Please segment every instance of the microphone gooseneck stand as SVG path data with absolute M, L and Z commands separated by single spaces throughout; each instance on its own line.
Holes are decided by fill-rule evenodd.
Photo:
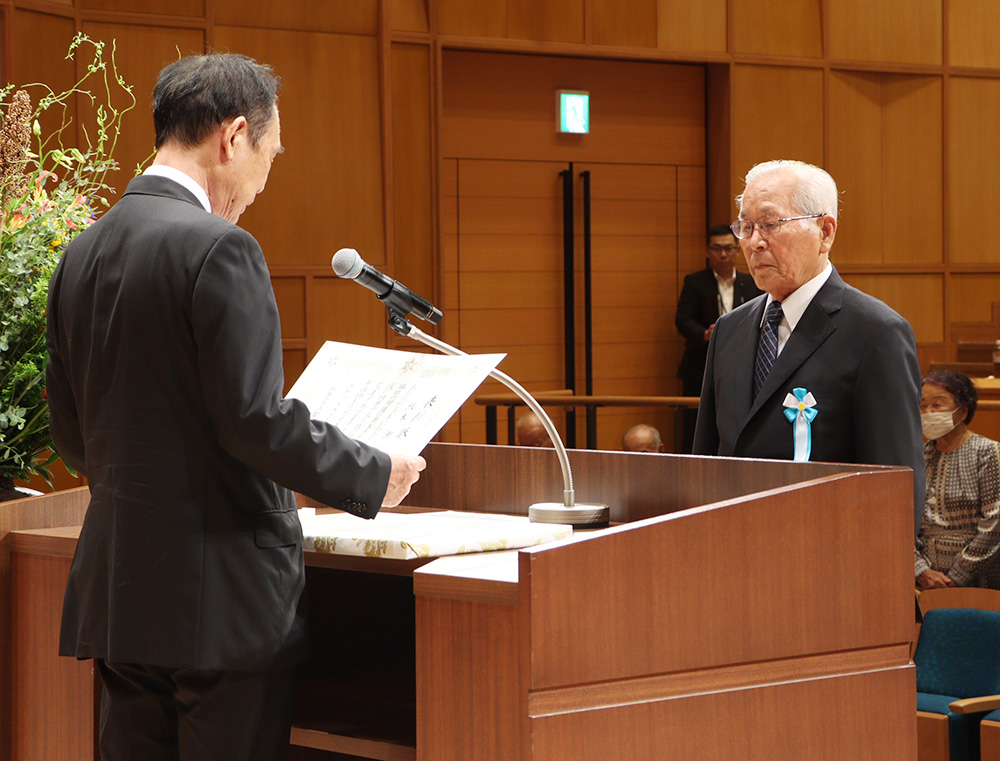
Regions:
M 562 472 L 564 484 L 563 503 L 537 503 L 529 506 L 528 517 L 531 522 L 569 524 L 577 528 L 592 528 L 608 526 L 610 514 L 609 506 L 602 504 L 576 504 L 571 470 L 565 447 L 551 419 L 534 397 L 515 380 L 499 370 L 493 370 L 488 374 L 513 391 L 540 419 L 554 446 Z M 465 352 L 425 333 L 411 324 L 403 314 L 383 299 L 389 316 L 389 325 L 396 332 L 426 345 L 444 354 L 456 356 L 468 356 Z

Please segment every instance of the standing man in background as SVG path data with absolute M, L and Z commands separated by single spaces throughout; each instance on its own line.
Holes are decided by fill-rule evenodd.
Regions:
M 714 226 L 708 231 L 706 252 L 708 268 L 686 275 L 678 303 L 675 320 L 676 328 L 687 341 L 677 375 L 682 381 L 682 395 L 687 396 L 698 396 L 701 390 L 709 341 L 717 319 L 724 314 L 761 294 L 750 274 L 735 271 L 735 263 L 738 252 L 737 240 L 729 226 Z M 684 410 L 684 424 L 683 453 L 692 451 L 697 410 Z
M 915 527 L 923 516 L 925 471 L 919 406 L 921 384 L 914 333 L 908 322 L 884 303 L 844 283 L 829 259 L 838 224 L 838 194 L 835 180 L 821 168 L 798 161 L 771 161 L 753 167 L 747 175 L 745 191 L 737 199 L 741 212 L 733 225 L 755 283 L 767 293 L 722 317 L 711 334 L 694 446 L 696 454 L 906 466 L 913 469 Z
M 302 534 L 292 489 L 366 519 L 403 499 L 425 465 L 422 457 L 392 456 L 343 435 L 336 427 L 313 420 L 302 402 L 284 399 L 280 324 L 267 266 L 258 243 L 235 223 L 264 186 L 273 160 L 282 151 L 277 103 L 278 78 L 267 67 L 241 55 L 183 57 L 160 72 L 152 100 L 157 152 L 153 166 L 131 182 L 121 200 L 69 246 L 50 283 L 48 319 L 48 391 L 53 439 L 65 461 L 87 476 L 92 495 L 65 591 L 60 654 L 94 659 L 104 685 L 101 713 L 101 751 L 104 761 L 270 761 L 287 757 L 294 670 L 304 654 L 304 626 L 297 612 L 304 584 Z

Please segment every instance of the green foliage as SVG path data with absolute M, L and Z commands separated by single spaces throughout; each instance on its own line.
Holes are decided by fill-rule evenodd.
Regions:
M 0 89 L 0 105 L 6 105 L 0 129 L 0 353 L 0 482 L 37 473 L 50 480 L 48 467 L 53 461 L 45 383 L 46 362 L 45 323 L 48 283 L 66 245 L 95 220 L 98 208 L 109 206 L 106 174 L 118 168 L 112 156 L 120 131 L 121 117 L 136 104 L 131 89 L 118 74 L 114 61 L 114 46 L 106 60 L 105 44 L 80 34 L 72 41 L 67 58 L 75 58 L 86 46 L 93 49 L 93 57 L 79 83 L 59 94 L 44 83 Z M 93 124 L 71 130 L 66 105 L 76 96 L 93 106 Z M 50 108 L 63 116 L 54 133 L 43 136 L 38 117 Z M 120 110 L 111 105 L 113 93 L 125 92 L 130 104 Z M 66 146 L 65 141 L 71 133 L 82 133 L 81 147 Z M 37 109 L 30 109 L 30 89 L 42 90 Z M 86 88 L 95 88 L 100 97 Z M 38 152 L 30 150 L 33 141 Z

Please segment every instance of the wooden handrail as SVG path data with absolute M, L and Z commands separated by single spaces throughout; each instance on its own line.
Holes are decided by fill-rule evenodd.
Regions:
M 584 408 L 594 410 L 599 407 L 635 407 L 672 408 L 674 415 L 674 452 L 680 451 L 683 439 L 683 429 L 682 416 L 677 413 L 683 409 L 698 409 L 700 397 L 666 396 L 570 395 L 564 389 L 554 392 L 535 393 L 535 397 L 543 407 Z M 479 395 L 474 398 L 474 403 L 486 407 L 486 434 L 487 444 L 498 444 L 497 406 L 506 406 L 508 411 L 508 444 L 516 443 L 515 422 L 515 408 L 525 405 L 523 401 L 513 393 Z M 596 421 L 587 427 L 587 449 L 596 449 Z M 571 448 L 576 442 L 568 442 Z
M 580 395 L 554 394 L 547 392 L 533 395 L 544 406 L 572 407 L 585 406 L 602 407 L 606 406 L 623 407 L 673 407 L 698 409 L 700 397 L 668 396 L 628 396 L 606 395 Z M 488 394 L 474 397 L 474 403 L 485 406 L 520 406 L 525 403 L 513 394 Z
M 568 389 L 537 393 L 533 395 L 543 407 L 559 407 L 563 408 L 634 407 L 671 408 L 674 412 L 674 451 L 679 452 L 682 445 L 683 431 L 681 416 L 676 413 L 683 409 L 698 409 L 700 397 L 661 396 L 573 395 Z M 486 407 L 486 436 L 488 444 L 498 444 L 498 428 L 497 407 L 508 407 L 508 444 L 516 444 L 516 432 L 515 409 L 525 403 L 513 393 L 481 394 L 473 399 L 475 403 Z M 979 399 L 977 409 L 983 411 L 1000 411 L 1000 400 Z M 596 425 L 594 430 L 587 428 L 587 449 L 596 449 Z

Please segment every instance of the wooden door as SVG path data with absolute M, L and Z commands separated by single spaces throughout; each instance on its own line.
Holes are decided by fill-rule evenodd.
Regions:
M 591 173 L 591 215 L 594 394 L 669 395 L 677 393 L 678 340 L 673 324 L 677 292 L 679 243 L 686 229 L 700 229 L 704 215 L 704 185 L 688 180 L 702 170 L 668 165 L 592 163 L 573 164 L 575 211 L 576 393 L 584 393 L 583 200 L 580 172 Z M 501 368 L 533 392 L 566 388 L 565 351 L 563 197 L 561 174 L 571 166 L 560 162 L 461 159 L 452 162 L 454 203 L 447 205 L 453 217 L 444 226 L 454 231 L 457 260 L 458 325 L 453 338 L 469 353 L 506 352 Z M 618 408 L 598 411 L 598 447 L 616 449 L 626 428 L 637 422 L 650 422 L 669 438 L 673 421 L 669 412 Z M 485 437 L 484 409 L 470 403 L 461 410 L 461 441 L 482 442 Z M 584 443 L 583 414 L 577 413 L 577 446 Z M 491 380 L 481 391 L 503 391 L 499 384 Z M 564 415 L 552 415 L 565 434 Z
M 469 352 L 507 352 L 501 368 L 533 392 L 565 388 L 562 172 L 573 166 L 576 199 L 580 199 L 579 172 L 591 172 L 595 394 L 669 395 L 677 392 L 678 337 L 673 327 L 679 275 L 703 266 L 706 219 L 705 138 L 705 69 L 701 66 L 446 50 L 442 53 L 441 168 L 442 337 Z M 603 410 L 599 416 L 599 447 L 617 448 L 628 425 L 651 421 L 670 440 L 671 415 L 644 410 Z M 586 135 L 559 134 L 555 128 L 555 93 L 564 88 L 591 92 L 591 132 Z M 485 441 L 485 410 L 469 403 L 445 432 L 446 440 Z M 577 390 L 583 393 L 583 246 L 576 243 Z M 577 415 L 577 447 L 586 443 L 582 412 Z M 576 237 L 582 233 L 582 207 L 576 200 Z M 501 392 L 500 385 L 489 381 L 481 392 Z

